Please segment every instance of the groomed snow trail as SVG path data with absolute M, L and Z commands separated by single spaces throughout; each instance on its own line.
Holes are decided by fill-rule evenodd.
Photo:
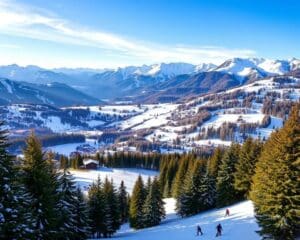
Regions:
M 230 217 L 224 217 L 226 208 L 212 210 L 187 218 L 181 218 L 176 215 L 174 210 L 175 204 L 174 199 L 166 199 L 166 206 L 167 217 L 159 226 L 138 230 L 134 230 L 129 228 L 128 224 L 124 224 L 113 238 L 120 240 L 124 239 L 139 240 L 183 240 L 196 239 L 209 240 L 213 239 L 232 240 L 257 240 L 261 238 L 259 236 L 255 231 L 259 229 L 254 216 L 253 205 L 251 201 L 246 201 L 230 206 L 229 205 L 230 213 Z M 216 231 L 216 227 L 218 223 L 222 223 L 223 231 L 222 237 L 215 238 Z M 198 224 L 200 225 L 204 234 L 203 236 L 196 236 L 196 228 Z

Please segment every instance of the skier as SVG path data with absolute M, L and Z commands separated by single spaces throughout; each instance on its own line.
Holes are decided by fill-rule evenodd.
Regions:
M 199 236 L 199 234 L 203 235 L 203 233 L 201 228 L 198 224 L 197 229 L 197 236 Z
M 225 217 L 229 216 L 230 214 L 230 212 L 228 208 L 227 208 L 225 213 Z
M 223 235 L 222 234 L 222 229 L 223 231 L 221 224 L 219 223 L 216 228 L 217 230 L 216 237 Z

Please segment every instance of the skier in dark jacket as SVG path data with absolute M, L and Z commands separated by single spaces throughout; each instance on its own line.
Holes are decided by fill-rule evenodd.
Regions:
M 199 234 L 203 235 L 203 233 L 201 228 L 198 224 L 197 229 L 197 236 L 199 236 Z
M 219 223 L 216 228 L 217 230 L 216 237 L 223 235 L 222 234 L 222 229 L 223 231 L 221 224 Z

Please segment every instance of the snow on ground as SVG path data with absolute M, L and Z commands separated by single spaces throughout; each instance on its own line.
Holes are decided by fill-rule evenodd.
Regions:
M 232 142 L 230 141 L 224 141 L 220 139 L 204 139 L 206 140 L 202 140 L 194 141 L 195 144 L 198 145 L 215 146 L 230 146 Z
M 262 138 L 268 138 L 270 135 L 274 130 L 275 129 L 281 128 L 283 125 L 283 121 L 282 119 L 277 117 L 271 116 L 271 122 L 267 128 L 258 128 L 257 131 L 257 135 L 253 135 L 253 137 L 257 137 L 260 136 Z
M 128 193 L 131 193 L 135 183 L 139 175 L 141 175 L 145 183 L 149 177 L 153 177 L 158 175 L 158 172 L 149 170 L 139 169 L 129 168 L 131 169 L 123 168 L 110 168 L 102 167 L 97 170 L 73 170 L 69 171 L 74 175 L 76 183 L 81 187 L 83 191 L 87 191 L 89 186 L 100 176 L 101 180 L 104 181 L 106 177 L 113 180 L 116 187 L 120 187 L 119 186 L 122 180 L 124 181 Z
M 147 110 L 143 113 L 139 115 L 133 117 L 123 122 L 121 122 L 120 127 L 121 129 L 125 129 L 132 128 L 135 130 L 160 126 L 166 124 L 168 121 L 167 117 L 168 118 L 172 112 L 176 109 L 178 105 L 176 104 L 172 104 L 168 103 L 168 104 L 146 105 L 144 106 L 147 106 Z
M 214 116 L 209 120 L 205 122 L 202 126 L 203 127 L 212 127 L 216 128 L 221 127 L 222 124 L 226 122 L 236 123 L 240 122 L 253 123 L 261 123 L 265 115 L 261 113 L 255 113 L 251 114 L 218 114 Z
M 69 156 L 72 152 L 76 151 L 76 148 L 81 145 L 87 143 L 85 144 L 90 144 L 92 146 L 96 148 L 98 147 L 98 144 L 94 142 L 96 141 L 92 139 L 86 139 L 86 141 L 85 142 L 75 143 L 64 144 L 47 147 L 46 150 L 50 150 L 56 153 L 63 154 L 61 155 Z
M 139 107 L 136 105 L 108 105 L 104 106 L 84 106 L 70 107 L 67 109 L 85 109 L 85 110 L 89 109 L 92 117 L 93 116 L 94 116 L 98 114 L 98 113 L 110 115 L 126 116 L 129 115 L 129 116 L 134 115 L 138 113 L 142 113 L 145 109 L 146 107 L 143 106 Z
M 254 216 L 253 205 L 251 201 L 246 201 L 230 206 L 230 217 L 224 217 L 225 211 L 226 208 L 212 210 L 187 218 L 181 218 L 175 214 L 175 200 L 171 198 L 168 199 L 165 199 L 166 205 L 165 205 L 167 216 L 159 226 L 138 230 L 134 230 L 129 228 L 128 224 L 124 224 L 113 238 L 117 240 L 127 239 L 130 240 L 167 240 L 165 239 L 180 240 L 197 239 L 208 240 L 215 239 L 216 229 L 217 224 L 220 222 L 223 228 L 223 233 L 220 239 L 225 240 L 257 240 L 261 238 L 259 236 L 255 231 L 259 229 Z M 200 225 L 204 234 L 203 236 L 196 237 L 196 229 L 197 225 Z

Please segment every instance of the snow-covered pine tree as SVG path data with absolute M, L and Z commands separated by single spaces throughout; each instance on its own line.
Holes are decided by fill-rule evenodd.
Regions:
M 25 190 L 23 185 L 17 180 L 20 179 L 20 175 L 14 165 L 13 159 L 8 153 L 6 149 L 8 145 L 7 144 L 7 132 L 3 130 L 4 126 L 4 122 L 0 122 L 0 192 L 0 239 L 32 239 L 32 228 L 35 221 L 31 213 L 29 206 L 31 200 L 28 194 Z
M 129 211 L 128 198 L 128 194 L 126 190 L 126 188 L 124 184 L 124 182 L 122 179 L 118 192 L 118 199 L 120 207 L 121 223 L 125 223 L 128 219 Z
M 76 236 L 74 232 L 75 224 L 75 216 L 76 218 L 75 211 L 76 198 L 77 190 L 75 184 L 74 177 L 66 170 L 68 169 L 64 169 L 62 173 L 58 174 L 58 178 L 59 186 L 58 190 L 59 194 L 59 199 L 57 209 L 58 207 L 58 211 L 60 218 L 60 222 L 59 226 L 60 228 L 61 238 L 68 239 L 72 239 Z
M 105 229 L 104 220 L 105 213 L 104 210 L 105 204 L 105 200 L 103 195 L 102 184 L 100 177 L 98 175 L 98 178 L 91 186 L 88 193 L 88 204 L 89 218 L 91 222 L 91 228 L 92 236 L 98 238 L 100 238 Z
M 261 156 L 257 163 L 250 196 L 254 203 L 257 221 L 261 228 L 259 232 L 264 239 L 287 240 L 297 239 L 300 235 L 300 163 L 300 104 L 298 103 L 292 110 L 290 116 L 282 129 L 271 134 L 263 149 Z
M 162 194 L 160 190 L 159 182 L 158 181 L 155 177 L 150 187 L 150 191 L 149 191 L 144 204 L 143 209 L 143 227 L 149 227 L 153 226 L 158 225 L 165 216 L 164 202 L 163 202 L 162 198 Z
M 138 229 L 143 227 L 142 218 L 143 220 L 143 207 L 145 200 L 146 196 L 145 195 L 145 189 L 142 177 L 141 178 L 140 174 L 137 180 L 133 189 L 133 192 L 130 201 L 130 205 L 129 216 L 130 226 L 134 228 Z
M 34 225 L 34 236 L 38 239 L 45 239 L 56 238 L 59 233 L 59 229 L 58 225 L 59 221 L 59 214 L 57 208 L 58 200 L 59 198 L 57 177 L 52 168 L 52 165 L 48 163 L 44 156 L 40 143 L 33 132 L 26 141 L 26 147 L 24 151 L 24 157 L 22 167 L 24 184 L 32 199 L 30 206 L 34 217 L 36 221 Z
M 82 193 L 80 189 L 81 188 L 77 188 L 75 196 L 74 209 L 73 215 L 74 219 L 74 224 L 73 233 L 75 237 L 74 240 L 83 240 L 87 239 L 90 235 L 91 230 L 90 225 L 91 222 L 88 215 L 88 207 L 85 201 Z

